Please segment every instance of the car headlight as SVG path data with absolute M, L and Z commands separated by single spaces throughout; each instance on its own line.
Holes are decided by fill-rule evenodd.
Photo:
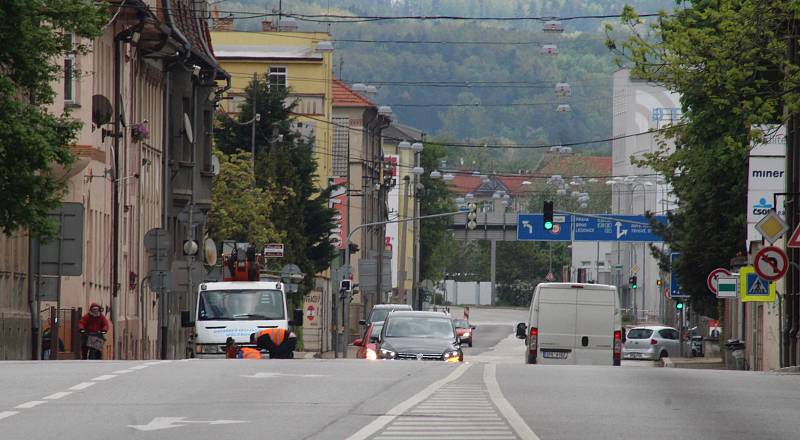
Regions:
M 394 359 L 396 356 L 396 352 L 395 352 L 391 350 L 381 348 L 380 351 L 381 358 L 386 359 Z
M 370 349 L 367 349 L 366 352 L 366 359 L 369 360 L 376 360 L 377 358 L 377 354 L 374 350 Z
M 447 350 L 443 355 L 443 359 L 446 361 L 454 362 L 458 362 L 458 361 L 460 357 L 460 353 L 456 350 Z

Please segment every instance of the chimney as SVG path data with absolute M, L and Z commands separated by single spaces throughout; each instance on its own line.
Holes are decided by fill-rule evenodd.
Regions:
M 212 30 L 215 31 L 228 32 L 233 31 L 234 25 L 234 21 L 232 13 L 227 17 L 221 19 L 218 8 L 215 6 L 212 11 Z
M 264 32 L 272 32 L 276 31 L 276 27 L 273 24 L 271 20 L 265 20 L 261 22 L 261 31 Z

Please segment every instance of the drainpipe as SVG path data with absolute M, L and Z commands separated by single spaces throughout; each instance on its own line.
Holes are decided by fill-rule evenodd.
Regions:
M 119 286 L 119 229 L 120 217 L 119 213 L 120 205 L 119 199 L 120 163 L 120 154 L 121 122 L 120 118 L 121 108 L 123 104 L 120 96 L 121 90 L 121 59 L 120 38 L 118 33 L 114 39 L 114 129 L 113 140 L 114 170 L 112 184 L 113 191 L 112 214 L 113 221 L 112 238 L 113 245 L 112 262 L 111 309 L 111 318 L 113 327 L 112 336 L 112 359 L 119 359 L 117 344 L 120 330 L 118 326 Z

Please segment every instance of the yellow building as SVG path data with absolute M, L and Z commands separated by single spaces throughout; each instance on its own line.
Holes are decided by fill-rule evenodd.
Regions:
M 299 32 L 290 28 L 272 26 L 271 22 L 263 22 L 262 32 L 235 32 L 225 19 L 215 18 L 211 37 L 215 55 L 220 64 L 232 77 L 230 97 L 222 106 L 228 113 L 237 113 L 240 105 L 245 101 L 244 91 L 255 73 L 262 78 L 266 75 L 271 86 L 289 88 L 289 100 L 296 101 L 297 128 L 302 134 L 315 137 L 315 154 L 318 165 L 318 186 L 325 186 L 332 175 L 332 132 L 331 128 L 332 108 L 332 45 L 330 41 L 330 34 L 317 32 Z

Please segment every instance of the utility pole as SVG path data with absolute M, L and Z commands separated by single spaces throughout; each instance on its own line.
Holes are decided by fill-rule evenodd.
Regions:
M 797 205 L 797 194 L 800 190 L 800 155 L 797 150 L 800 145 L 798 134 L 800 127 L 800 118 L 796 113 L 788 114 L 786 134 L 787 188 L 792 197 L 791 202 L 786 204 L 786 220 L 789 225 L 789 230 L 793 230 L 798 227 L 798 218 L 800 214 Z M 800 297 L 795 294 L 785 294 L 786 331 L 780 335 L 780 342 L 783 346 L 783 358 L 780 363 L 782 367 L 794 366 L 798 365 L 798 342 L 797 337 L 800 324 Z M 788 44 L 788 61 L 791 66 L 797 66 L 800 60 L 798 56 L 797 31 L 797 20 L 794 16 L 788 20 L 789 26 L 787 33 L 789 37 Z M 787 275 L 786 292 L 797 292 L 800 288 L 800 277 L 796 271 L 790 270 Z M 790 266 L 800 263 L 800 250 L 793 248 L 787 248 Z
M 398 251 L 399 257 L 398 280 L 398 295 L 402 298 L 406 293 L 405 285 L 406 275 L 406 261 L 407 229 L 407 225 L 401 225 L 399 229 L 399 245 L 400 247 Z M 410 181 L 410 178 L 407 174 L 403 179 L 405 182 L 405 186 L 403 196 L 403 207 L 402 209 L 403 215 L 408 216 L 408 197 Z M 413 301 L 409 299 L 406 299 L 406 304 L 413 306 Z
M 257 75 L 254 71 L 253 76 L 253 83 L 252 88 L 253 88 L 252 111 L 251 134 L 251 155 L 252 167 L 255 176 L 255 142 L 256 122 L 260 119 L 257 110 L 257 98 L 258 94 L 257 87 Z

